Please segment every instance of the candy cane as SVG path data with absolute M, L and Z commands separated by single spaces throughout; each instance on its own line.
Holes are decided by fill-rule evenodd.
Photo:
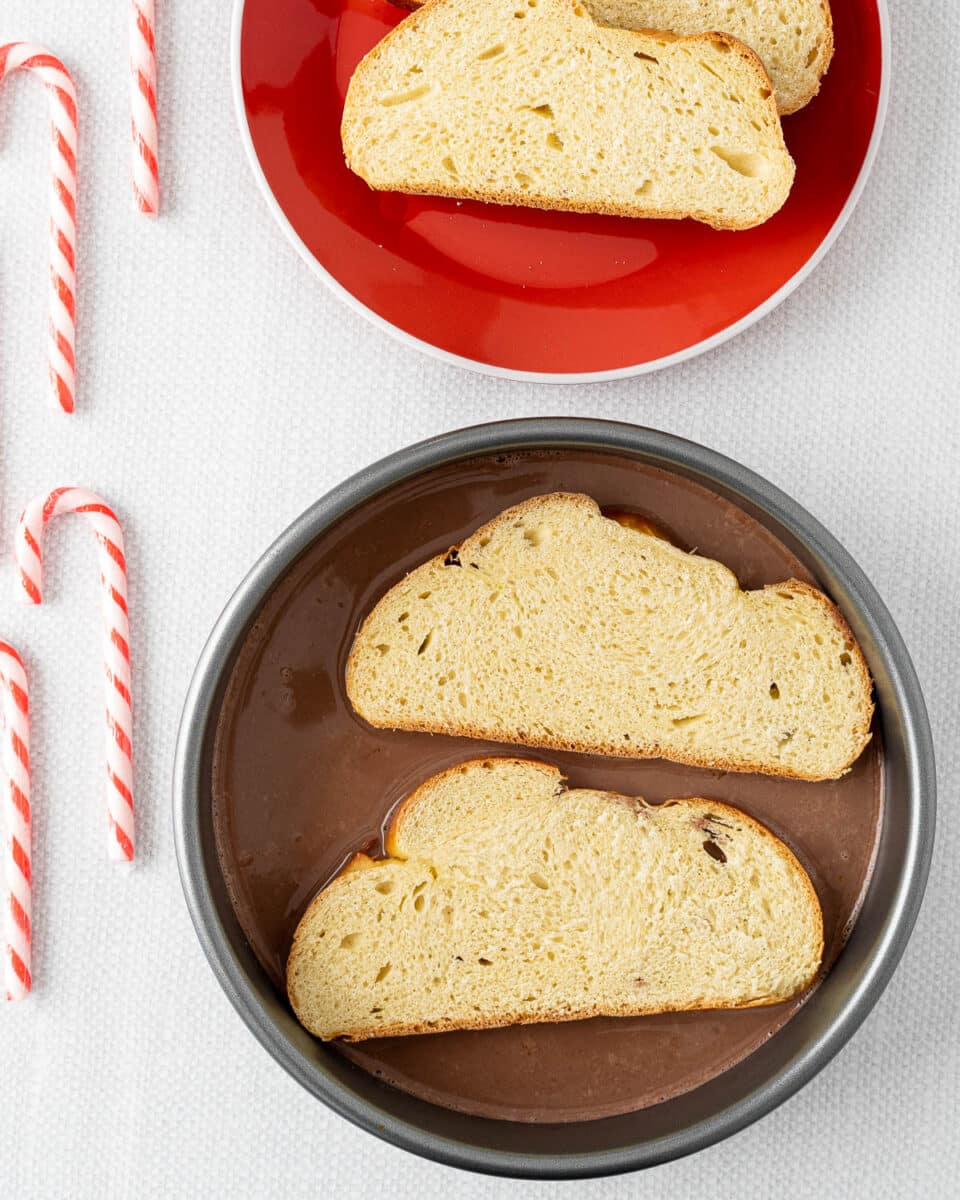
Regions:
M 57 58 L 38 46 L 22 42 L 0 43 L 0 81 L 19 68 L 36 72 L 47 90 L 52 137 L 51 161 L 50 272 L 49 373 L 54 399 L 65 412 L 73 412 L 75 384 L 75 271 L 77 112 L 74 84 L 69 73 Z
M 153 217 L 157 216 L 159 205 L 157 109 L 156 102 L 157 75 L 156 70 L 154 24 L 154 0 L 129 0 L 129 37 L 133 189 L 137 206 L 141 212 Z
M 41 604 L 42 557 L 41 548 L 44 528 L 51 519 L 65 513 L 82 513 L 91 523 L 98 539 L 103 628 L 103 644 L 106 688 L 106 716 L 107 804 L 109 824 L 109 851 L 112 861 L 130 862 L 134 855 L 131 686 L 126 565 L 121 527 L 113 511 L 96 495 L 82 488 L 60 488 L 31 502 L 20 516 L 16 537 L 15 552 L 21 585 L 21 600 L 28 604 Z
M 0 683 L 4 724 L 2 747 L 4 790 L 2 806 L 4 832 L 3 871 L 6 888 L 3 925 L 5 938 L 4 977 L 7 1000 L 25 999 L 31 988 L 31 860 L 29 729 L 29 708 L 27 678 L 21 658 L 13 647 L 0 640 Z

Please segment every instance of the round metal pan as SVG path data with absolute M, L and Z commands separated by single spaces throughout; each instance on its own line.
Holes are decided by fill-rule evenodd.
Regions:
M 197 935 L 221 986 L 256 1038 L 295 1079 L 340 1115 L 397 1146 L 450 1165 L 516 1177 L 565 1178 L 598 1176 L 654 1165 L 703 1148 L 757 1120 L 788 1098 L 825 1066 L 858 1028 L 888 983 L 914 926 L 928 873 L 935 823 L 935 765 L 929 725 L 916 673 L 893 619 L 863 572 L 826 529 L 780 490 L 730 459 L 682 439 L 631 425 L 580 419 L 533 419 L 464 429 L 423 442 L 385 458 L 336 487 L 299 517 L 256 563 L 230 600 L 202 652 L 184 707 L 174 771 L 174 828 L 182 883 Z M 875 868 L 858 920 L 838 961 L 812 997 L 776 1036 L 738 1065 L 693 1091 L 641 1112 L 571 1125 L 535 1125 L 473 1117 L 435 1106 L 383 1085 L 316 1041 L 299 1025 L 248 946 L 232 908 L 218 862 L 211 813 L 211 754 L 221 699 L 237 651 L 263 600 L 288 568 L 322 531 L 364 500 L 424 470 L 473 457 L 532 448 L 602 449 L 682 474 L 722 494 L 769 526 L 810 568 L 843 611 L 864 651 L 875 681 L 878 718 L 884 748 L 885 816 Z

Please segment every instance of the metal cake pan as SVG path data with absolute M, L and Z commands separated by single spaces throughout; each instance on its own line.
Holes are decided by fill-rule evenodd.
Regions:
M 545 418 L 484 425 L 446 434 L 390 455 L 336 487 L 299 517 L 264 554 L 234 593 L 203 649 L 185 702 L 174 769 L 173 808 L 176 848 L 185 896 L 200 943 L 224 991 L 255 1037 L 296 1080 L 333 1110 L 382 1139 L 435 1161 L 473 1170 L 527 1178 L 584 1178 L 644 1168 L 699 1150 L 755 1122 L 791 1096 L 828 1063 L 862 1023 L 890 979 L 913 928 L 925 886 L 933 844 L 936 806 L 934 752 L 924 701 L 909 654 L 886 607 L 857 564 L 819 522 L 777 488 L 727 457 L 677 437 L 635 426 L 594 420 Z M 365 499 L 429 468 L 486 454 L 560 447 L 606 450 L 687 476 L 723 495 L 762 520 L 806 563 L 844 612 L 868 660 L 876 686 L 877 711 L 884 748 L 884 823 L 874 871 L 858 920 L 841 955 L 817 991 L 777 1035 L 741 1063 L 693 1091 L 638 1113 L 559 1126 L 523 1124 L 471 1116 L 440 1108 L 385 1086 L 321 1045 L 299 1025 L 248 946 L 232 907 L 218 862 L 211 813 L 211 754 L 221 699 L 239 645 L 271 588 L 318 534 Z

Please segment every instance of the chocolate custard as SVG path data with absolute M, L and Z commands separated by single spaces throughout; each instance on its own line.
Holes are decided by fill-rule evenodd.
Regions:
M 560 490 L 589 493 L 607 511 L 638 513 L 682 546 L 730 565 L 745 588 L 796 578 L 817 583 L 796 556 L 763 524 L 715 493 L 672 473 L 600 452 L 565 450 L 484 457 L 430 471 L 365 502 L 316 540 L 270 594 L 243 643 L 223 701 L 214 756 L 214 820 L 221 864 L 242 930 L 279 991 L 294 928 L 315 893 L 357 849 L 381 854 L 383 827 L 395 805 L 426 777 L 471 755 L 511 753 L 509 747 L 465 739 L 375 730 L 354 715 L 344 694 L 344 668 L 354 633 L 376 599 L 415 565 L 456 543 L 504 508 L 537 494 Z M 694 1088 L 741 1060 L 784 1025 L 802 1000 L 759 1009 L 618 1018 L 384 1039 L 330 1048 L 389 1084 L 447 1107 L 479 1115 L 532 1122 L 585 1120 L 643 1108 Z M 574 787 L 608 789 L 656 802 L 672 797 L 697 796 L 727 801 L 761 820 L 790 846 L 810 874 L 824 911 L 826 970 L 835 959 L 855 918 L 871 870 L 882 814 L 881 754 L 876 736 L 849 774 L 837 782 L 809 783 L 698 769 L 656 761 L 620 760 L 557 752 L 523 751 L 557 764 Z

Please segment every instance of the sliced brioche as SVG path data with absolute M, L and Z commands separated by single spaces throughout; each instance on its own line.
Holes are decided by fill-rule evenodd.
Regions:
M 641 31 L 659 30 L 687 36 L 713 31 L 726 33 L 750 47 L 760 58 L 772 82 L 779 111 L 785 115 L 801 109 L 816 95 L 833 55 L 832 19 L 828 0 L 780 0 L 776 3 L 758 3 L 748 0 L 583 0 L 584 6 L 597 23 L 626 30 Z M 400 7 L 415 9 L 421 7 L 423 0 L 393 0 Z
M 763 222 L 781 207 L 792 185 L 794 167 L 783 140 L 771 83 L 754 53 L 724 33 L 682 39 L 600 27 L 572 0 L 432 0 L 382 40 L 357 67 L 347 93 L 341 132 L 348 165 L 373 188 L 478 199 L 492 202 L 640 217 L 691 217 L 720 228 L 746 228 Z
M 613 1015 L 764 1005 L 786 1000 L 810 984 L 819 966 L 823 947 L 821 912 L 811 882 L 789 849 L 765 828 L 735 808 L 702 799 L 676 800 L 657 806 L 605 792 L 563 789 L 561 773 L 545 764 L 503 759 L 467 762 L 427 781 L 399 808 L 388 833 L 386 861 L 360 855 L 315 898 L 297 928 L 287 968 L 288 995 L 299 1020 L 318 1037 L 357 1040 L 371 1037 Z
M 823 593 L 797 580 L 744 593 L 727 567 L 603 516 L 595 501 L 583 495 L 553 494 L 534 498 L 504 512 L 469 537 L 458 549 L 425 563 L 388 591 L 365 620 L 352 647 L 345 676 L 348 695 L 357 712 L 373 725 L 628 757 L 661 757 L 693 765 L 813 779 L 841 776 L 867 745 L 872 712 L 871 680 L 861 653 L 842 615 Z

